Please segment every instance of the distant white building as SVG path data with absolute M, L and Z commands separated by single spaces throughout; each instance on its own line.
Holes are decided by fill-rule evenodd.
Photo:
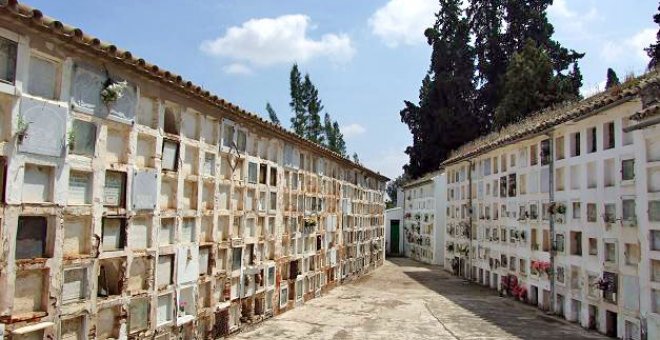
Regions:
M 446 191 L 446 177 L 444 172 L 435 172 L 405 184 L 403 188 L 403 199 L 399 199 L 403 204 L 403 252 L 405 256 L 425 263 L 440 265 L 444 264 L 444 233 L 443 229 L 446 222 L 446 195 L 442 194 Z

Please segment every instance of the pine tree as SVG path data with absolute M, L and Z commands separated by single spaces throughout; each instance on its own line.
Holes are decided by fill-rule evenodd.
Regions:
M 608 68 L 607 73 L 606 89 L 609 89 L 616 86 L 620 85 L 620 81 L 616 73 L 612 68 Z
M 346 144 L 344 140 L 344 138 L 337 121 L 334 121 L 333 126 L 334 134 L 336 142 L 336 152 L 345 157 L 346 157 L 347 153 L 346 148 Z
M 296 135 L 303 137 L 305 136 L 305 130 L 307 122 L 306 111 L 306 107 L 303 90 L 303 85 L 300 73 L 298 69 L 298 64 L 293 64 L 290 74 L 290 93 L 291 99 L 290 106 L 293 112 L 293 116 L 291 119 L 292 129 Z
M 267 102 L 266 107 L 266 111 L 267 111 L 269 115 L 269 120 L 270 118 L 271 122 L 277 125 L 280 125 L 280 122 L 278 117 L 276 113 L 269 102 Z
M 531 113 L 548 106 L 555 101 L 555 94 L 551 93 L 553 86 L 553 77 L 552 64 L 547 54 L 530 39 L 521 52 L 514 54 L 507 71 L 505 79 L 504 96 L 495 113 L 494 122 L 494 127 L 498 129 L 510 124 L 521 120 Z
M 304 137 L 309 140 L 318 144 L 323 144 L 324 142 L 323 129 L 320 116 L 320 113 L 324 108 L 318 95 L 318 91 L 310 78 L 309 74 L 306 74 L 304 80 L 302 88 L 303 88 L 303 96 L 306 107 L 306 123 Z
M 353 162 L 357 164 L 361 164 L 360 161 L 358 154 L 355 151 L 352 156 L 352 158 Z
M 410 159 L 404 170 L 414 178 L 436 169 L 442 161 L 446 159 L 452 150 L 477 137 L 480 130 L 478 113 L 474 111 L 475 87 L 473 80 L 474 71 L 474 49 L 470 45 L 470 30 L 468 18 L 463 17 L 459 0 L 440 0 L 440 10 L 437 14 L 435 26 L 426 30 L 425 35 L 433 49 L 429 73 L 422 82 L 419 105 L 406 101 L 405 107 L 401 112 L 401 120 L 407 124 L 413 136 L 413 145 L 405 149 Z
M 647 54 L 651 59 L 648 66 L 650 70 L 654 68 L 660 63 L 660 28 L 656 35 L 656 42 L 644 50 L 648 53 Z M 653 18 L 656 24 L 660 25 L 660 5 L 658 8 L 659 13 L 655 14 Z

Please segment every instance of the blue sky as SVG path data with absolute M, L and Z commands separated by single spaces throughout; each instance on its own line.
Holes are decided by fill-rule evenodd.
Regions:
M 419 85 L 429 65 L 430 48 L 423 40 L 422 30 L 433 22 L 433 12 L 437 10 L 437 0 L 216 0 L 133 0 L 71 0 L 63 1 L 33 0 L 26 3 L 42 10 L 45 14 L 82 29 L 199 84 L 220 96 L 248 110 L 265 116 L 265 103 L 270 101 L 286 127 L 290 120 L 288 78 L 291 64 L 297 60 L 303 72 L 309 72 L 320 93 L 326 109 L 342 126 L 350 153 L 357 152 L 365 165 L 393 178 L 401 173 L 401 166 L 408 161 L 404 151 L 411 142 L 411 136 L 398 116 L 404 100 L 417 100 Z M 556 32 L 554 37 L 565 46 L 587 54 L 580 64 L 584 75 L 583 93 L 588 94 L 603 86 L 607 67 L 613 67 L 622 79 L 626 73 L 642 73 L 648 60 L 641 49 L 653 41 L 658 28 L 651 19 L 659 3 L 654 0 L 556 0 L 549 13 Z

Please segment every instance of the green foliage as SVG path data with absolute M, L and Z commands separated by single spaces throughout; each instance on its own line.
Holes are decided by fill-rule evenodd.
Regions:
M 405 149 L 411 160 L 403 169 L 414 178 L 418 177 L 429 171 L 436 170 L 440 162 L 447 158 L 451 150 L 478 136 L 480 129 L 478 122 L 478 115 L 474 109 L 475 94 L 474 71 L 474 49 L 470 44 L 470 28 L 468 19 L 463 16 L 459 0 L 441 0 L 434 27 L 426 30 L 425 35 L 433 50 L 429 72 L 422 82 L 418 105 L 406 100 L 404 109 L 400 113 L 402 121 L 407 124 L 413 136 L 413 145 Z
M 304 101 L 306 108 L 306 123 L 304 135 L 305 138 L 315 143 L 320 144 L 324 143 L 323 127 L 321 123 L 320 113 L 324 108 L 318 95 L 318 91 L 315 86 L 311 81 L 309 74 L 306 74 L 304 80 L 302 89 Z
M 551 61 L 544 51 L 536 46 L 536 44 L 530 39 L 521 52 L 514 54 L 505 77 L 504 96 L 495 113 L 494 122 L 494 127 L 498 129 L 522 119 L 531 113 L 543 108 L 553 101 L 549 90 L 552 86 L 553 78 Z
M 353 162 L 357 164 L 361 164 L 358 154 L 355 151 L 352 156 L 352 158 Z
M 297 136 L 305 137 L 305 130 L 307 122 L 306 111 L 306 107 L 304 98 L 303 85 L 301 75 L 298 69 L 298 65 L 294 64 L 290 73 L 290 93 L 291 99 L 290 106 L 293 112 L 293 116 L 291 119 L 292 129 Z
M 402 185 L 409 180 L 410 180 L 410 176 L 408 174 L 404 173 L 388 183 L 386 187 L 386 192 L 389 197 L 390 201 L 392 202 L 392 206 L 396 206 L 397 204 L 397 192 Z
M 280 125 L 280 121 L 276 113 L 269 102 L 267 102 L 266 107 L 266 111 L 267 111 L 269 115 L 269 120 L 270 118 L 271 122 L 277 125 Z
M 336 152 L 345 157 L 347 156 L 346 144 L 344 140 L 343 135 L 340 129 L 339 125 L 337 121 L 334 121 L 333 125 L 333 129 L 336 141 Z
M 612 68 L 608 68 L 607 73 L 606 89 L 608 89 L 612 88 L 621 84 L 619 79 L 616 73 Z
M 647 54 L 651 59 L 648 66 L 650 70 L 657 67 L 660 60 L 660 28 L 656 35 L 656 42 L 652 44 L 644 50 L 648 53 Z M 659 13 L 655 14 L 653 18 L 656 24 L 660 25 L 660 4 L 658 8 Z

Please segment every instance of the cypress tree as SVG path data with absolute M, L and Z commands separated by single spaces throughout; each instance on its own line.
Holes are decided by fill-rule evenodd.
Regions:
M 620 81 L 616 73 L 612 68 L 608 68 L 607 73 L 606 89 L 609 89 L 616 86 L 620 85 Z
M 467 14 L 470 20 L 471 30 L 473 35 L 477 66 L 477 73 L 476 78 L 478 89 L 476 104 L 476 108 L 479 112 L 480 124 L 482 134 L 490 130 L 495 109 L 501 100 L 503 83 L 508 63 L 508 53 L 504 44 L 506 40 L 503 27 L 504 17 L 504 0 L 470 0 Z
M 301 75 L 298 69 L 298 65 L 294 64 L 290 72 L 290 93 L 291 99 L 290 106 L 293 112 L 293 116 L 291 119 L 292 128 L 293 132 L 299 136 L 304 137 L 305 135 L 305 129 L 307 122 L 306 111 L 306 107 L 303 90 L 303 84 L 301 79 Z
M 321 121 L 320 114 L 324 107 L 318 95 L 318 91 L 315 86 L 311 81 L 309 74 L 306 73 L 303 84 L 303 95 L 307 113 L 305 131 L 304 136 L 305 138 L 318 144 L 323 144 L 324 142 L 323 129 Z
M 440 0 L 440 9 L 436 16 L 436 23 L 424 32 L 428 42 L 432 47 L 431 66 L 428 74 L 421 84 L 419 105 L 406 101 L 404 109 L 400 112 L 402 121 L 407 124 L 413 135 L 413 145 L 407 148 L 406 152 L 411 159 L 404 169 L 414 178 L 436 169 L 441 162 L 446 159 L 450 152 L 466 142 L 473 139 L 479 135 L 478 113 L 474 111 L 475 90 L 474 77 L 474 50 L 470 43 L 470 28 L 468 19 L 462 15 L 461 0 Z
M 332 122 L 328 113 L 325 113 L 324 120 L 323 132 L 325 137 L 325 145 L 330 149 L 336 152 L 337 150 L 337 141 L 335 133 Z
M 277 125 L 280 125 L 280 122 L 278 117 L 276 113 L 269 102 L 267 102 L 266 107 L 266 111 L 267 111 L 269 115 L 269 120 L 270 118 L 271 122 Z
M 346 148 L 346 144 L 344 140 L 343 135 L 340 129 L 339 125 L 337 121 L 334 121 L 333 126 L 334 134 L 336 142 L 336 152 L 345 157 L 346 157 L 347 153 Z
M 352 156 L 352 159 L 354 163 L 361 164 L 360 161 L 358 154 L 355 151 Z
M 650 70 L 657 67 L 660 60 L 660 28 L 656 35 L 656 42 L 652 44 L 648 47 L 645 50 L 650 59 L 651 59 L 648 66 Z M 660 5 L 658 8 L 659 13 L 655 14 L 653 18 L 656 24 L 660 25 Z

